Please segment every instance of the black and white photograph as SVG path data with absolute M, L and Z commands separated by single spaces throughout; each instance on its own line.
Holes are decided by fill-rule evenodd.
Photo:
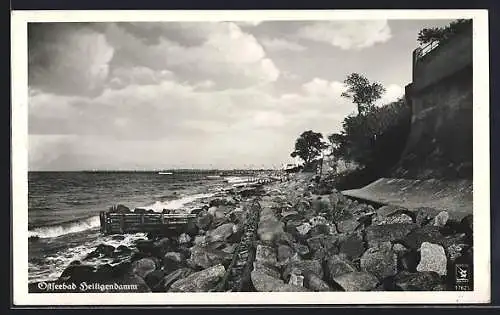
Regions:
M 448 303 L 485 303 L 490 299 L 489 194 L 488 45 L 487 11 L 473 10 L 331 11 L 321 13 L 292 11 L 250 13 L 240 12 L 167 12 L 149 15 L 145 12 L 19 12 L 13 15 L 13 139 L 14 296 L 19 303 L 52 304 L 242 304 Z

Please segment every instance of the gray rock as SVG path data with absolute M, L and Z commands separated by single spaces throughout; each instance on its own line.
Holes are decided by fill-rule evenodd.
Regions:
M 163 265 L 165 270 L 168 271 L 174 270 L 180 267 L 184 262 L 184 258 L 181 253 L 177 252 L 167 252 L 164 256 L 163 261 Z
M 273 267 L 277 265 L 277 257 L 275 248 L 268 246 L 261 245 L 257 245 L 256 252 L 255 260 L 262 263 Z
M 264 242 L 273 242 L 274 240 L 279 238 L 279 237 L 283 232 L 284 224 L 275 218 L 265 221 L 261 221 L 259 224 L 257 232 L 259 239 Z
M 351 219 L 347 219 L 349 220 L 345 220 L 336 222 L 337 229 L 339 233 L 352 233 L 360 224 L 357 220 Z
M 205 211 L 203 211 L 199 213 L 196 219 L 196 224 L 199 229 L 206 230 L 210 227 L 211 223 L 212 223 L 213 217 L 212 215 Z
M 150 258 L 142 258 L 142 259 L 135 261 L 132 265 L 132 267 L 133 273 L 141 277 L 141 278 L 145 278 L 147 274 L 155 270 L 156 268 L 156 264 L 154 260 Z
M 340 240 L 339 248 L 339 252 L 346 255 L 350 259 L 355 259 L 360 257 L 364 253 L 366 249 L 364 244 L 363 237 L 360 233 L 353 233 L 347 237 L 343 240 Z
M 317 275 L 309 270 L 305 270 L 303 273 L 304 279 L 304 286 L 312 291 L 320 292 L 323 291 L 330 291 L 332 290 L 328 284 L 324 281 Z
M 255 261 L 253 263 L 253 270 L 262 272 L 268 274 L 268 275 L 278 279 L 282 277 L 281 276 L 279 270 L 276 268 L 265 264 L 261 262 Z
M 178 243 L 181 244 L 187 244 L 191 242 L 191 238 L 188 234 L 184 233 L 183 233 L 179 236 L 178 241 Z
M 219 264 L 223 265 L 227 265 L 232 259 L 232 254 L 225 252 L 221 250 L 212 248 L 208 246 L 203 246 L 197 245 L 190 248 L 191 253 L 190 257 L 187 261 L 188 265 L 195 269 L 200 267 L 205 269 Z
M 236 225 L 232 223 L 226 223 L 219 226 L 215 229 L 207 232 L 207 237 L 209 237 L 210 241 L 214 242 L 219 241 L 226 241 L 235 231 Z
M 422 226 L 424 226 L 432 222 L 435 217 L 440 211 L 432 208 L 426 207 L 420 207 L 414 211 L 416 216 L 416 221 L 417 225 Z
M 404 238 L 404 244 L 408 247 L 415 250 L 419 249 L 423 242 L 435 243 L 439 243 L 443 241 L 444 237 L 441 233 L 439 227 L 430 225 L 427 225 L 414 230 L 410 233 Z
M 380 280 L 381 280 L 387 277 L 395 275 L 397 272 L 397 256 L 392 250 L 385 248 L 370 248 L 361 256 L 360 262 L 361 270 L 368 272 L 376 276 Z
M 283 274 L 283 279 L 288 279 L 293 270 L 296 269 L 300 270 L 302 274 L 304 274 L 308 271 L 313 273 L 317 275 L 321 278 L 323 278 L 324 274 L 321 262 L 318 260 L 304 260 L 300 261 L 290 261 L 288 265 L 285 268 Z
M 403 271 L 394 276 L 394 281 L 397 287 L 404 291 L 432 291 L 437 285 L 441 284 L 441 280 L 439 275 L 434 272 L 422 272 L 412 273 Z
M 410 224 L 414 223 L 412 217 L 406 214 L 402 213 L 398 213 L 396 214 L 387 216 L 378 222 L 377 223 L 378 225 L 383 224 L 393 224 L 397 223 L 404 224 Z
M 311 251 L 314 252 L 322 248 L 325 240 L 325 236 L 323 235 L 319 235 L 307 239 L 307 243 Z
M 327 225 L 328 223 L 328 221 L 322 216 L 315 216 L 309 220 L 311 227 L 314 227 L 320 225 Z
M 445 226 L 448 221 L 450 217 L 447 211 L 441 211 L 435 216 L 434 221 L 434 226 L 443 227 Z
M 288 283 L 295 286 L 303 287 L 304 285 L 304 277 L 305 276 L 293 273 L 290 275 L 290 279 Z
M 417 271 L 422 272 L 426 271 L 435 272 L 440 275 L 447 275 L 447 258 L 444 249 L 441 245 L 434 244 L 426 242 L 423 242 L 420 249 L 421 258 L 420 262 L 417 267 Z
M 303 287 L 296 286 L 289 284 L 285 284 L 283 280 L 275 278 L 263 272 L 254 270 L 251 273 L 251 280 L 254 287 L 258 292 L 299 292 L 310 291 Z
M 178 280 L 185 278 L 194 272 L 190 269 L 188 268 L 180 268 L 168 274 L 164 277 L 163 282 L 164 289 L 165 291 L 169 290 L 171 285 Z
M 300 235 L 304 236 L 308 234 L 311 229 L 311 225 L 308 223 L 304 223 L 296 227 L 296 229 Z
M 328 258 L 326 262 L 326 270 L 328 274 L 330 281 L 337 277 L 343 274 L 348 273 L 356 272 L 357 270 L 353 264 L 349 261 L 347 259 L 344 255 L 335 255 Z
M 333 280 L 339 285 L 346 291 L 369 291 L 375 288 L 379 282 L 377 278 L 373 275 L 369 273 L 365 272 L 352 272 L 350 273 L 346 273 L 339 276 Z
M 414 224 L 408 224 L 394 223 L 396 224 L 374 225 L 370 226 L 366 228 L 366 239 L 369 247 L 378 247 L 379 244 L 383 242 L 401 240 L 405 238 L 411 231 L 415 230 L 418 226 Z
M 293 255 L 294 253 L 294 251 L 290 246 L 281 244 L 281 245 L 278 246 L 277 251 L 277 258 L 278 262 L 288 262 Z
M 219 264 L 198 272 L 193 273 L 185 277 L 174 282 L 171 286 L 169 292 L 208 292 L 215 287 L 220 280 L 225 274 L 225 270 L 224 266 Z

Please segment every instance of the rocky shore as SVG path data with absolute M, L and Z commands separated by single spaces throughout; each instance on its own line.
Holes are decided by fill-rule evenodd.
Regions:
M 409 209 L 387 206 L 378 208 L 351 200 L 334 190 L 315 183 L 311 174 L 296 174 L 287 181 L 270 183 L 259 189 L 251 189 L 212 198 L 201 208 L 195 211 L 197 218 L 182 230 L 170 235 L 151 235 L 137 241 L 134 246 L 113 246 L 102 244 L 82 260 L 72 262 L 52 284 L 68 284 L 97 283 L 102 284 L 85 292 L 209 292 L 248 291 L 271 292 L 332 291 L 407 291 L 456 290 L 455 264 L 466 264 L 472 273 L 472 214 L 458 221 L 452 220 L 447 213 L 428 208 Z M 29 285 L 29 292 L 46 292 L 37 282 Z M 75 292 L 74 288 L 64 288 L 59 292 Z M 469 286 L 473 288 L 472 275 L 468 274 Z M 124 235 L 114 235 L 117 240 Z

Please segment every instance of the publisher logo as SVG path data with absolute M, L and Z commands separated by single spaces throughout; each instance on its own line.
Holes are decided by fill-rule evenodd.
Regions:
M 470 280 L 470 269 L 469 265 L 465 264 L 458 264 L 455 266 L 455 270 L 456 290 L 462 291 L 471 289 L 469 284 Z

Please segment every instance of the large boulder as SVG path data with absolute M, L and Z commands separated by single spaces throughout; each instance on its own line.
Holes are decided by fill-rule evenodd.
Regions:
M 217 265 L 228 265 L 232 259 L 232 254 L 225 252 L 222 250 L 207 246 L 196 245 L 190 249 L 191 253 L 190 257 L 187 261 L 187 264 L 194 269 L 201 268 L 205 269 Z
M 146 278 L 147 274 L 155 270 L 156 268 L 156 263 L 153 259 L 149 258 L 143 258 L 139 260 L 134 262 L 132 266 L 133 273 L 141 277 L 142 278 Z
M 324 274 L 321 262 L 318 260 L 301 260 L 299 261 L 295 260 L 291 260 L 285 268 L 283 272 L 283 279 L 288 280 L 290 275 L 294 269 L 300 270 L 303 274 L 307 272 L 308 271 L 313 273 L 317 275 L 321 278 L 323 278 Z
M 163 267 L 167 272 L 170 271 L 180 268 L 184 263 L 185 262 L 184 258 L 182 254 L 178 252 L 168 252 L 164 255 L 163 262 Z
M 404 291 L 433 291 L 435 287 L 442 283 L 440 276 L 434 272 L 422 272 L 412 273 L 403 271 L 394 276 L 394 281 L 397 287 Z
M 433 208 L 425 207 L 419 207 L 421 208 L 417 208 L 414 212 L 416 217 L 416 223 L 420 226 L 424 226 L 428 224 L 433 222 L 434 218 L 438 215 L 440 211 Z
M 314 252 L 324 247 L 325 237 L 326 239 L 325 235 L 320 235 L 312 237 L 311 237 L 307 239 L 307 243 L 311 251 Z
M 191 274 L 174 282 L 170 287 L 169 292 L 208 292 L 215 287 L 220 280 L 225 274 L 225 267 L 220 264 L 208 268 Z
M 203 211 L 199 213 L 196 219 L 196 224 L 199 229 L 206 230 L 210 227 L 211 224 L 213 219 L 213 215 L 209 214 L 207 211 Z
M 450 218 L 450 215 L 445 211 L 440 211 L 434 218 L 434 226 L 442 227 L 446 226 L 447 223 Z
M 193 270 L 192 270 L 188 268 L 180 268 L 164 276 L 162 283 L 164 291 L 168 291 L 173 283 L 181 279 L 183 279 L 193 273 Z
M 71 264 L 60 274 L 59 280 L 69 282 L 76 282 L 76 283 L 85 281 L 89 281 L 94 279 L 96 269 L 94 266 L 81 264 Z
M 232 234 L 236 232 L 237 227 L 235 224 L 231 223 L 226 223 L 219 226 L 215 229 L 210 231 L 207 231 L 207 238 L 212 242 L 222 241 L 226 241 Z
M 423 242 L 435 243 L 439 243 L 443 241 L 444 237 L 441 233 L 439 227 L 430 225 L 428 225 L 414 230 L 410 233 L 404 238 L 404 244 L 408 247 L 415 250 L 419 249 Z
M 316 274 L 315 273 L 308 270 L 304 270 L 303 272 L 304 280 L 304 286 L 312 291 L 320 292 L 321 291 L 330 291 L 332 290 L 328 284 L 320 277 Z
M 343 274 L 348 273 L 356 272 L 357 270 L 355 266 L 343 255 L 334 255 L 326 259 L 326 270 L 328 275 L 328 279 L 332 280 L 337 277 Z
M 280 273 L 278 269 L 274 267 L 263 263 L 258 261 L 254 261 L 253 264 L 253 270 L 262 272 L 268 274 L 268 275 L 278 279 L 282 277 L 281 276 Z
M 397 272 L 397 255 L 389 248 L 384 247 L 380 248 L 369 248 L 362 256 L 360 260 L 360 266 L 362 271 L 368 272 L 374 275 L 381 280 L 387 277 L 395 275 Z
M 355 231 L 356 229 L 360 224 L 357 220 L 353 219 L 346 219 L 348 220 L 336 221 L 336 223 L 337 231 L 340 233 L 351 233 Z
M 254 288 L 259 292 L 299 292 L 310 291 L 303 287 L 290 284 L 286 284 L 283 280 L 273 277 L 266 273 L 256 270 L 251 271 L 251 280 Z
M 344 291 L 369 291 L 375 288 L 379 281 L 375 276 L 369 273 L 365 272 L 352 272 L 350 273 L 345 273 L 339 276 L 334 279 L 335 283 L 344 289 Z
M 164 270 L 156 270 L 147 274 L 144 279 L 145 282 L 148 286 L 154 292 L 163 292 L 165 291 L 162 283 L 163 283 L 165 272 Z
M 380 243 L 390 241 L 395 241 L 404 239 L 411 231 L 415 230 L 418 226 L 414 224 L 408 224 L 394 223 L 396 224 L 373 225 L 366 228 L 366 239 L 369 247 L 378 247 Z
M 257 245 L 256 251 L 255 260 L 262 263 L 273 267 L 277 265 L 277 257 L 275 248 L 274 248 L 270 246 L 261 245 Z
M 435 272 L 440 275 L 447 275 L 447 258 L 444 249 L 441 245 L 434 244 L 426 242 L 423 242 L 420 249 L 421 260 L 417 267 L 417 271 L 422 272 L 426 271 Z
M 354 233 L 339 241 L 339 252 L 346 255 L 350 259 L 356 259 L 360 257 L 366 250 L 362 233 Z
M 287 263 L 294 254 L 295 252 L 290 246 L 282 244 L 279 244 L 277 248 L 277 259 L 279 263 Z

